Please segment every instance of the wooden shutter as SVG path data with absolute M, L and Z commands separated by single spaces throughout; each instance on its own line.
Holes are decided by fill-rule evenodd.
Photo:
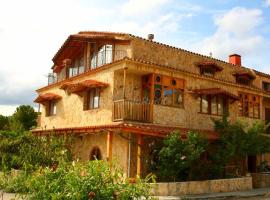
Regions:
M 83 94 L 83 110 L 88 110 L 88 91 L 84 91 Z

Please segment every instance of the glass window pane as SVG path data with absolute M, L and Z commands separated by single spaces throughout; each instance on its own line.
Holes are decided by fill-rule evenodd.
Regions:
M 56 115 L 56 103 L 54 101 L 50 101 L 50 112 L 49 110 L 50 114 L 51 115 Z
M 259 118 L 259 108 L 260 110 L 259 104 L 255 104 L 254 107 L 254 116 L 255 118 Z
M 99 89 L 96 89 L 92 91 L 95 92 L 94 101 L 94 108 L 98 108 L 99 106 L 99 98 L 100 92 L 99 94 Z
M 164 86 L 164 88 L 162 102 L 163 105 L 172 105 L 173 101 L 172 97 L 173 91 L 173 89 L 166 86 Z
M 216 114 L 214 115 L 218 114 L 217 111 L 217 97 L 216 96 L 212 96 L 211 99 L 211 114 Z
M 78 69 L 79 72 L 78 73 L 80 74 L 84 72 L 84 58 L 82 57 L 80 58 L 79 67 L 79 71 Z
M 112 54 L 113 56 L 112 52 L 113 53 L 112 49 L 113 51 L 112 46 L 113 45 L 106 45 L 106 62 L 104 63 L 111 63 L 112 61 Z
M 209 111 L 208 106 L 208 100 L 207 95 L 202 95 L 202 100 L 201 105 L 202 103 L 201 107 L 202 105 L 202 110 L 201 108 L 202 113 L 208 113 L 208 109 Z
M 173 90 L 174 94 L 173 96 L 174 100 L 173 98 L 173 104 L 176 106 L 183 106 L 183 91 L 175 89 Z
M 89 109 L 93 109 L 93 105 L 94 95 L 94 90 L 90 90 L 89 93 L 89 103 L 88 107 Z
M 95 69 L 96 67 L 96 62 L 97 56 L 95 52 L 92 56 L 91 61 L 91 69 Z
M 224 102 L 225 104 L 224 99 L 222 96 L 219 96 L 218 99 L 218 115 L 223 115 L 224 113 Z

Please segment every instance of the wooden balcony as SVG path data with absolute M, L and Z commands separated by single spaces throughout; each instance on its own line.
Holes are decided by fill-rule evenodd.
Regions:
M 123 120 L 132 121 L 147 122 L 151 122 L 151 104 L 149 103 L 134 101 L 130 100 L 126 100 L 122 99 L 123 100 L 118 100 L 113 102 L 113 121 L 125 121 Z

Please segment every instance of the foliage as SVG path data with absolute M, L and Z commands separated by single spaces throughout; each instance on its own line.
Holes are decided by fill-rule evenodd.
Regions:
M 0 116 L 0 130 L 8 130 L 10 126 L 9 123 L 9 118 L 5 116 L 1 115 Z
M 39 200 L 48 199 L 46 200 L 59 199 L 65 200 L 74 199 L 94 199 L 98 200 L 109 199 L 117 199 L 121 200 L 134 199 L 152 199 L 149 197 L 150 191 L 150 185 L 147 183 L 152 180 L 152 176 L 148 176 L 145 180 L 137 178 L 133 181 L 125 177 L 125 176 L 120 169 L 114 166 L 110 166 L 110 164 L 105 161 L 90 161 L 87 163 L 82 163 L 76 162 L 70 163 L 61 162 L 57 168 L 46 168 L 37 170 L 35 173 L 26 175 L 26 173 L 21 172 L 15 176 L 11 174 L 2 178 L 2 182 L 4 182 L 4 191 L 22 193 L 22 195 L 27 195 L 28 199 Z M 1 187 L 1 180 L 0 182 L 0 189 Z
M 29 130 L 33 127 L 37 125 L 37 115 L 38 115 L 32 107 L 28 105 L 22 105 L 18 107 L 17 107 L 15 112 L 11 117 L 10 121 L 10 125 L 12 130 Z
M 219 120 L 214 120 L 215 129 L 220 135 L 220 139 L 216 143 L 216 150 L 211 154 L 210 159 L 212 164 L 211 169 L 213 178 L 217 178 L 224 177 L 225 165 L 230 161 L 235 160 L 241 163 L 237 165 L 236 174 L 234 175 L 241 175 L 237 174 L 242 170 L 237 166 L 240 166 L 242 161 L 249 155 L 254 155 L 266 153 L 270 152 L 270 140 L 262 135 L 264 132 L 265 134 L 266 126 L 258 122 L 254 123 L 250 126 L 243 122 L 238 121 L 233 123 L 229 122 L 226 116 Z
M 65 140 L 64 137 L 58 136 L 57 137 L 52 135 L 49 137 L 34 136 L 29 132 L 3 131 L 0 134 L 0 159 L 1 163 L 0 168 L 1 170 L 8 171 L 13 168 L 16 169 L 22 169 L 28 171 L 34 170 L 40 166 L 49 166 L 62 160 L 66 161 L 71 160 L 71 155 L 70 150 L 67 145 L 72 142 L 69 140 Z
M 206 149 L 208 144 L 206 138 L 204 138 L 195 132 L 189 132 L 186 139 L 181 139 L 178 131 L 172 133 L 165 139 L 163 143 L 164 143 L 162 148 L 159 153 L 160 160 L 159 161 L 159 165 L 160 173 L 161 177 L 171 180 L 184 180 L 188 179 L 190 175 L 189 172 L 191 168 L 195 163 L 200 158 L 202 154 Z
M 2 188 L 5 192 L 14 193 L 27 193 L 29 190 L 31 178 L 32 178 L 30 174 L 29 174 L 24 171 L 12 170 L 8 172 L 0 174 L 0 191 Z

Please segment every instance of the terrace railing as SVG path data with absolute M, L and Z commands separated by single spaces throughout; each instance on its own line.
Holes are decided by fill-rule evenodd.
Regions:
M 132 121 L 147 122 L 151 122 L 151 107 L 150 103 L 134 101 L 130 100 L 126 100 L 122 99 L 123 100 L 117 100 L 113 102 L 113 121 L 125 121 L 123 120 Z

